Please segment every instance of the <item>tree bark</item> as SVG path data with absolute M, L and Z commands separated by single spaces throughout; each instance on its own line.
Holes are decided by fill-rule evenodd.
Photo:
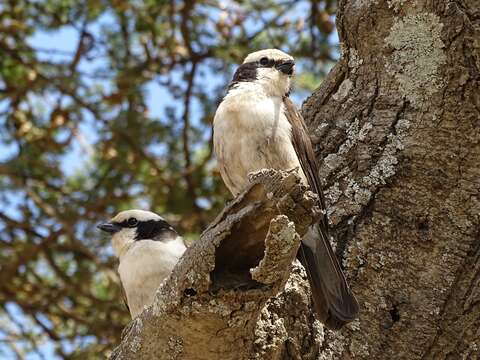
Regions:
M 327 185 L 326 197 L 329 204 L 329 217 L 336 228 L 338 237 L 337 254 L 343 258 L 348 277 L 361 304 L 361 315 L 357 324 L 337 333 L 327 332 L 320 359 L 478 359 L 480 351 L 480 112 L 480 2 L 476 0 L 454 1 L 390 0 L 339 1 L 337 23 L 343 56 L 320 88 L 305 102 L 302 110 L 310 129 L 322 167 L 321 174 Z
M 122 337 L 122 342 L 112 355 L 111 359 L 203 359 L 207 360 L 224 359 L 280 359 L 286 350 L 285 345 L 287 338 L 291 344 L 293 351 L 308 351 L 314 341 L 315 330 L 309 314 L 309 291 L 301 265 L 295 263 L 291 274 L 292 263 L 295 258 L 301 239 L 311 224 L 317 221 L 320 215 L 316 195 L 306 189 L 295 172 L 286 173 L 273 170 L 264 170 L 251 177 L 252 185 L 243 193 L 231 202 L 195 243 L 186 252 L 174 269 L 171 276 L 159 288 L 153 305 L 147 309 L 128 326 Z M 281 290 L 281 295 L 275 298 Z
M 325 330 L 314 318 L 310 305 L 308 285 L 302 267 L 296 263 L 289 269 L 301 236 L 314 217 L 312 196 L 288 175 L 269 172 L 260 174 L 246 193 L 232 202 L 182 260 L 158 291 L 155 303 L 126 329 L 122 342 L 111 357 L 118 359 L 358 359 L 478 359 L 480 349 L 480 2 L 476 0 L 340 0 L 337 22 L 343 55 L 325 81 L 304 104 L 302 111 L 307 122 L 321 165 L 321 175 L 325 179 L 329 218 L 337 234 L 336 250 L 344 265 L 346 274 L 361 305 L 360 318 L 337 333 Z

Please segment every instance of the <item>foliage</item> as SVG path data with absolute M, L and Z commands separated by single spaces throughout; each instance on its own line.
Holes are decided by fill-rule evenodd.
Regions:
M 112 349 L 129 317 L 120 299 L 116 266 L 107 239 L 100 236 L 95 227 L 96 223 L 120 210 L 135 207 L 147 208 L 164 215 L 186 235 L 194 238 L 223 205 L 227 196 L 212 158 L 210 121 L 232 73 L 232 67 L 253 49 L 279 47 L 299 58 L 301 86 L 308 92 L 317 84 L 336 52 L 326 39 L 333 30 L 333 1 L 216 1 L 138 1 L 110 0 L 81 2 L 70 0 L 7 0 L 0 4 L 0 261 L 0 355 L 21 357 L 34 352 L 41 358 L 48 347 L 60 358 L 94 358 Z M 66 50 L 56 41 L 60 38 L 69 43 Z

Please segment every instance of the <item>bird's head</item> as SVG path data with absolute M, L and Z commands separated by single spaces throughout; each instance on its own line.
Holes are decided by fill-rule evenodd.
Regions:
M 156 240 L 165 241 L 174 240 L 179 236 L 174 228 L 164 219 L 160 216 L 150 211 L 138 210 L 135 209 L 123 211 L 118 214 L 109 221 L 97 225 L 98 228 L 112 235 L 112 246 L 115 253 L 118 257 L 124 254 L 129 247 L 137 241 L 144 240 Z
M 267 94 L 277 96 L 282 96 L 286 95 L 290 92 L 291 80 L 294 73 L 295 62 L 293 57 L 277 49 L 267 49 L 250 53 L 245 59 L 242 65 L 240 65 L 235 74 L 232 83 L 238 83 L 244 81 L 250 81 L 260 85 Z

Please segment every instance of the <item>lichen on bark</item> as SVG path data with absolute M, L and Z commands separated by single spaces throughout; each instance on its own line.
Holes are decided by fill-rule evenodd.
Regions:
M 445 84 L 444 78 L 439 74 L 439 68 L 446 63 L 445 46 L 441 38 L 442 24 L 439 17 L 432 13 L 420 13 L 418 14 L 410 14 L 401 19 L 396 19 L 389 34 L 385 39 L 386 44 L 394 49 L 393 54 L 387 58 L 386 67 L 388 72 L 398 81 L 400 90 L 413 106 L 420 107 L 435 93 L 439 91 Z
M 480 176 L 479 157 L 480 79 L 478 61 L 480 52 L 476 44 L 480 36 L 480 1 L 351 1 L 339 1 L 337 21 L 343 56 L 322 85 L 305 103 L 302 110 L 311 131 L 319 158 L 325 160 L 320 170 L 326 184 L 326 196 L 332 221 L 338 235 L 337 252 L 342 257 L 346 272 L 361 303 L 361 314 L 358 324 L 340 333 L 326 331 L 320 359 L 477 359 L 479 355 L 474 350 L 480 342 L 480 280 L 479 276 Z M 344 92 L 346 78 L 353 84 L 345 97 L 336 95 Z

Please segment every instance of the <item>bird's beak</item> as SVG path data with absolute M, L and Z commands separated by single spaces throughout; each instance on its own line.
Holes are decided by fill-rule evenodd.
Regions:
M 121 228 L 119 225 L 109 222 L 105 222 L 97 225 L 97 228 L 108 233 L 113 234 L 121 230 Z
M 287 75 L 291 75 L 293 74 L 293 70 L 295 63 L 293 60 L 286 60 L 288 61 L 284 61 L 276 65 L 276 68 L 282 72 Z

